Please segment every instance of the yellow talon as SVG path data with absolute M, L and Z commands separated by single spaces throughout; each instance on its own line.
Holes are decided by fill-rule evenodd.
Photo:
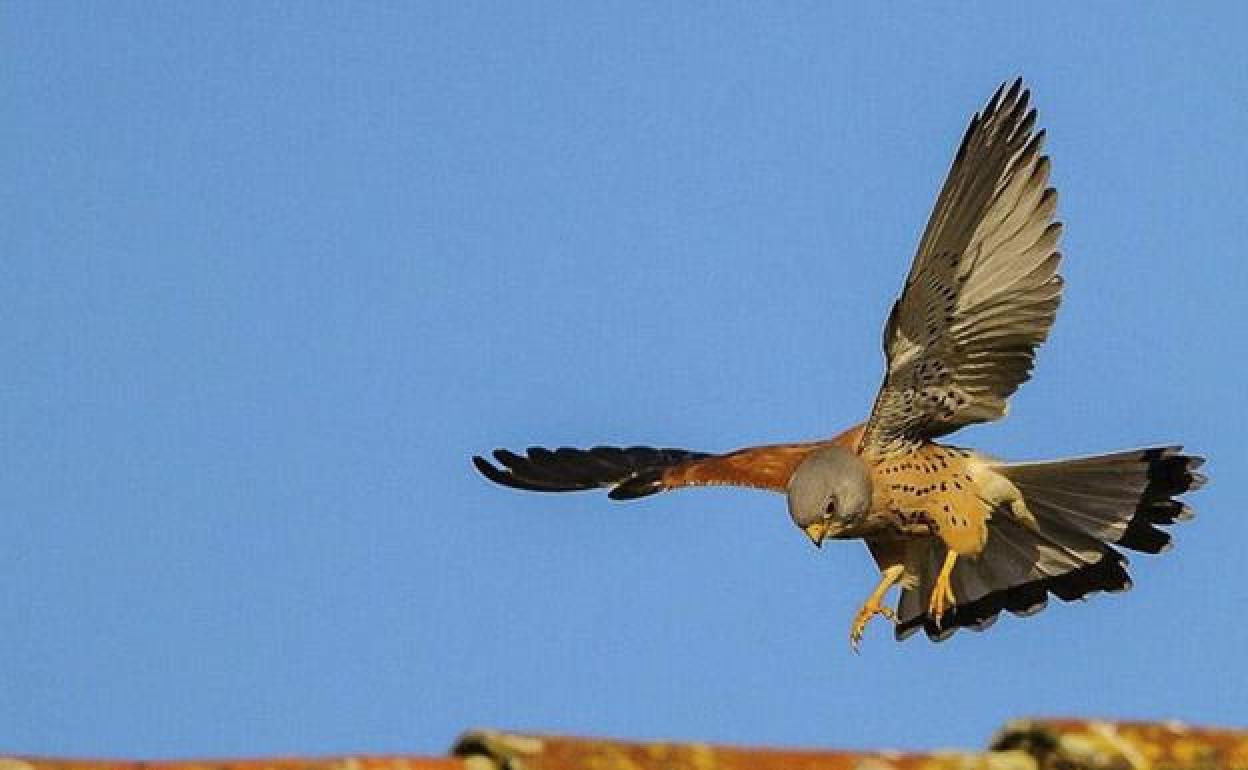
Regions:
M 883 570 L 880 581 L 857 613 L 851 626 L 850 640 L 852 649 L 857 652 L 867 626 L 870 620 L 877 614 L 885 617 L 895 624 L 898 618 L 892 609 L 882 604 L 883 598 L 891 586 L 900 579 L 905 569 L 902 565 L 892 565 Z
M 940 627 L 944 614 L 955 606 L 956 600 L 952 587 L 951 577 L 957 558 L 957 553 L 951 549 L 946 552 L 945 559 L 931 591 L 929 602 L 929 615 L 938 629 Z
M 868 600 L 858 611 L 853 622 L 850 635 L 851 645 L 854 651 L 858 652 L 866 628 L 870 620 L 877 614 L 886 618 L 895 624 L 898 620 L 895 612 L 890 608 L 879 603 L 875 598 Z

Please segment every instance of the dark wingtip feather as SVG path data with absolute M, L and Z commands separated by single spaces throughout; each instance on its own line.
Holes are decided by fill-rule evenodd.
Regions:
M 490 481 L 510 488 L 527 491 L 559 492 L 566 491 L 575 491 L 586 487 L 546 480 L 524 470 L 529 465 L 524 459 L 505 450 L 496 450 L 493 454 L 503 468 L 499 468 L 480 456 L 473 456 L 472 461 L 477 470 Z
M 1201 488 L 1207 481 L 1207 476 L 1196 471 L 1206 462 L 1203 457 L 1182 454 L 1182 446 L 1170 446 L 1146 450 L 1141 454 L 1141 461 L 1148 463 L 1147 485 L 1140 497 L 1136 510 L 1123 535 L 1117 542 L 1120 546 L 1147 553 L 1160 553 L 1171 548 L 1171 536 L 1160 527 L 1192 519 L 1194 510 L 1176 497 Z
M 1008 101 L 1018 100 L 1019 104 L 1025 107 L 1030 98 L 1030 90 L 1026 87 L 1022 76 L 1017 76 L 1011 83 L 1007 97 Z
M 488 479 L 497 483 L 503 483 L 499 478 L 505 476 L 489 462 L 480 456 L 474 455 L 471 459 L 476 470 Z
M 488 479 L 496 483 L 511 486 L 511 480 L 508 474 L 496 467 L 486 459 L 475 454 L 472 458 L 472 463 L 479 472 Z
M 541 447 L 528 447 L 523 456 L 502 448 L 492 452 L 496 465 L 479 456 L 472 457 L 473 466 L 487 479 L 503 486 L 527 491 L 564 492 L 610 487 L 609 497 L 618 500 L 634 499 L 663 491 L 662 472 L 686 462 L 707 457 L 706 453 L 675 449 L 596 447 L 586 450 L 563 447 L 553 450 Z
M 661 472 L 657 470 L 652 470 L 640 474 L 619 484 L 608 493 L 608 497 L 614 500 L 631 500 L 651 495 L 662 491 Z
M 1000 102 L 1002 96 L 1005 92 L 1007 86 L 1006 82 L 1002 82 L 994 92 L 987 105 L 984 110 L 985 115 L 990 114 L 995 111 Z

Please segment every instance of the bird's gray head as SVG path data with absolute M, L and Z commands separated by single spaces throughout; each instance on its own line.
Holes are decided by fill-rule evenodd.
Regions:
M 856 454 L 838 447 L 827 447 L 812 452 L 799 465 L 788 483 L 787 496 L 790 515 L 796 525 L 804 531 L 818 547 L 826 537 L 836 537 L 862 523 L 869 511 L 871 503 L 871 480 L 865 464 Z

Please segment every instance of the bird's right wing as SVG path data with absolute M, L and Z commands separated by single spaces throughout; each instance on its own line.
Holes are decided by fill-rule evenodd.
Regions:
M 588 450 L 570 448 L 548 449 L 532 447 L 522 455 L 501 449 L 492 453 L 497 465 L 479 456 L 472 457 L 475 468 L 490 480 L 505 486 L 530 491 L 560 492 L 607 488 L 612 499 L 622 500 L 637 498 L 680 487 L 718 485 L 758 488 L 783 493 L 796 467 L 811 452 L 834 441 L 753 447 L 722 454 L 714 454 L 678 449 L 596 447 Z

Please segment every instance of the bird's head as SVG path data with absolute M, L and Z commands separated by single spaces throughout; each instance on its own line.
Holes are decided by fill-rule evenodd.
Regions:
M 804 531 L 817 547 L 825 538 L 842 536 L 864 521 L 870 509 L 872 492 L 870 477 L 866 466 L 856 454 L 838 447 L 827 447 L 812 452 L 799 465 L 788 483 L 787 496 L 790 515 L 795 524 Z

